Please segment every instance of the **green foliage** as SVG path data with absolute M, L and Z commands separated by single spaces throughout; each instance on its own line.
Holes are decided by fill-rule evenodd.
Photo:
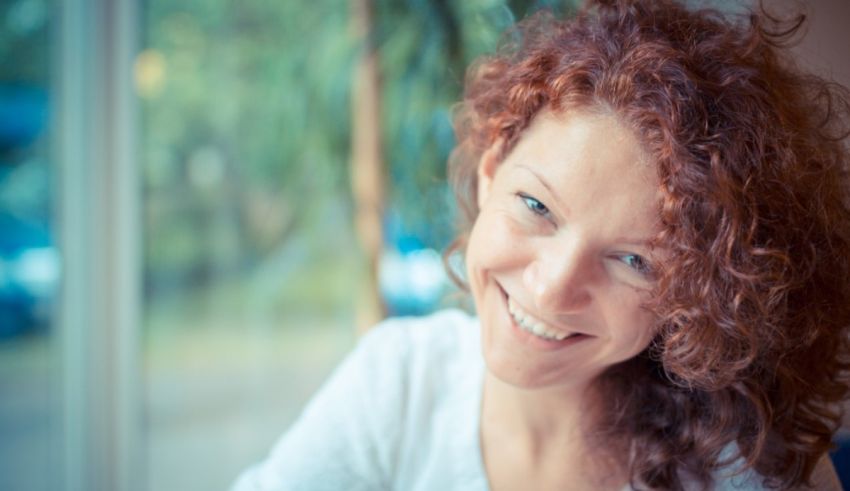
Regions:
M 329 239 L 352 250 L 354 242 L 350 221 L 349 166 L 352 70 L 362 48 L 353 37 L 348 0 L 315 0 L 308 2 L 261 0 L 161 0 L 146 2 L 146 59 L 161 60 L 161 81 L 143 90 L 142 158 L 146 200 L 146 264 L 148 280 L 155 282 L 205 282 L 209 277 L 256 266 L 287 245 L 296 232 L 316 249 Z M 551 2 L 488 0 L 374 0 L 373 40 L 379 52 L 382 83 L 384 150 L 389 179 L 389 214 L 403 223 L 402 231 L 432 246 L 443 247 L 452 235 L 453 209 L 445 183 L 445 162 L 454 143 L 450 121 L 452 105 L 460 98 L 465 67 L 475 58 L 496 48 L 501 32 L 526 13 Z
M 0 3 L 0 53 L 0 82 L 25 82 L 43 84 L 49 79 L 48 60 L 50 18 L 51 1 L 46 0 L 7 0 Z
M 146 262 L 149 280 L 167 281 L 204 281 L 209 275 L 236 271 L 260 262 L 282 244 L 300 222 L 299 232 L 319 240 L 322 234 L 314 224 L 340 225 L 326 222 L 328 210 L 348 198 L 349 87 L 355 50 L 348 35 L 348 11 L 338 1 L 316 0 L 307 8 L 301 2 L 186 0 L 179 2 L 148 2 L 147 52 L 160 56 L 164 65 L 162 86 L 145 95 L 143 110 L 143 153 L 147 227 Z
M 163 94 L 148 105 L 150 136 L 185 155 L 201 143 L 213 143 L 226 153 L 240 174 L 252 184 L 273 182 L 286 188 L 298 186 L 291 176 L 309 172 L 313 166 L 333 166 L 344 169 L 348 142 L 348 120 L 340 117 L 339 109 L 347 107 L 353 49 L 347 37 L 347 11 L 338 8 L 339 1 L 316 0 L 306 9 L 298 2 L 280 2 L 207 0 L 192 2 L 152 2 L 148 14 L 151 24 L 149 47 L 166 55 L 167 84 Z M 333 171 L 329 176 L 344 177 Z
M 452 106 L 461 98 L 465 69 L 473 60 L 496 49 L 502 35 L 517 19 L 541 8 L 562 11 L 575 7 L 574 2 L 480 0 L 376 0 L 376 42 L 380 54 L 383 79 L 384 125 L 386 146 L 385 150 L 390 176 L 390 207 L 402 223 L 404 232 L 418 237 L 423 243 L 439 249 L 445 246 L 452 236 L 454 219 L 452 201 L 445 184 L 445 164 L 454 143 L 451 121 Z

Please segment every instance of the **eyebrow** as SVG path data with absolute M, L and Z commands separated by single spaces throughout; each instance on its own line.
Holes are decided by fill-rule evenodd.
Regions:
M 652 248 L 652 239 L 646 239 L 624 238 L 617 238 L 614 242 L 623 244 L 634 245 L 644 247 Z

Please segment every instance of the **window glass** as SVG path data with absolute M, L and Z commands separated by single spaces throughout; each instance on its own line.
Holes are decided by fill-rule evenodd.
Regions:
M 449 2 L 317 0 L 308 3 L 212 0 L 201 2 L 153 0 L 144 3 L 142 47 L 136 61 L 136 82 L 141 112 L 140 157 L 143 191 L 145 316 L 143 326 L 148 489 L 221 489 L 250 463 L 259 460 L 356 340 L 356 328 L 385 315 L 424 314 L 452 303 L 452 289 L 443 271 L 440 252 L 451 239 L 455 215 L 443 168 L 452 146 L 451 107 L 460 95 L 462 74 L 468 61 L 495 46 L 499 33 L 515 19 L 506 3 L 483 0 Z M 516 2 L 524 12 L 553 2 Z M 376 309 L 369 310 L 368 294 L 374 294 Z M 377 228 L 377 245 L 369 240 Z M 367 6 L 368 19 L 357 6 Z
M 53 90 L 49 66 L 51 17 L 46 0 L 14 0 L 0 3 L 0 116 L 0 489 L 46 490 L 55 487 L 45 469 L 53 463 L 56 440 L 54 409 L 57 405 L 52 376 L 54 372 L 52 340 L 54 334 L 52 310 L 59 273 L 59 263 L 53 232 L 53 169 L 51 165 L 49 119 Z
M 348 109 L 352 47 L 347 32 L 347 10 L 335 2 L 182 2 L 155 0 L 146 3 L 143 47 L 135 65 L 141 112 L 141 153 L 143 189 L 145 318 L 143 331 L 148 489 L 219 489 L 234 479 L 240 469 L 261 456 L 355 339 L 355 302 L 365 271 L 352 224 L 352 206 L 348 181 Z

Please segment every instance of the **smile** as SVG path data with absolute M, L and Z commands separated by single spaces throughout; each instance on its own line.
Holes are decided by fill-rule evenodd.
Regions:
M 557 331 L 550 328 L 517 305 L 511 297 L 507 297 L 507 303 L 509 312 L 518 327 L 527 332 L 547 340 L 556 341 L 561 341 L 570 337 L 578 336 L 578 333 L 569 333 Z

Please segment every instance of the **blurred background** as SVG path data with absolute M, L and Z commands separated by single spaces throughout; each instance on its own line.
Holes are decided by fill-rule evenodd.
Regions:
M 569 13 L 577 2 L 533 0 L 240 0 L 0 0 L 0 490 L 224 490 L 242 468 L 261 458 L 364 328 L 387 315 L 421 314 L 463 302 L 442 271 L 440 252 L 451 241 L 455 210 L 445 182 L 445 162 L 454 142 L 449 115 L 461 92 L 464 69 L 474 58 L 497 47 L 501 32 L 529 12 L 543 7 Z M 845 0 L 800 2 L 765 2 L 781 8 L 802 6 L 812 17 L 808 35 L 797 51 L 803 64 L 850 86 L 850 62 L 846 57 L 850 3 Z M 714 1 L 707 3 L 735 11 L 743 2 Z

